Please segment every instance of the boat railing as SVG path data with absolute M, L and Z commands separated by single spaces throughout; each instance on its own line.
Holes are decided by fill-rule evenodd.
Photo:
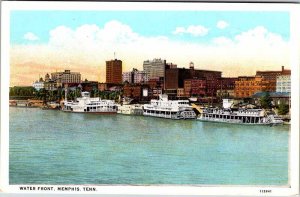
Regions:
M 234 111 L 230 109 L 214 108 L 208 108 L 203 110 L 203 113 L 211 114 L 224 115 L 230 115 L 245 116 L 256 117 L 260 117 L 264 116 L 263 110 L 259 109 L 239 109 L 238 111 Z

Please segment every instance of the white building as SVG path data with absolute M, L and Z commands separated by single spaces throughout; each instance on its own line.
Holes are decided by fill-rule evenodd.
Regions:
M 144 71 L 138 71 L 138 70 L 134 68 L 132 71 L 128 72 L 123 72 L 122 75 L 122 81 L 124 82 L 128 81 L 126 82 L 133 83 L 144 83 L 148 82 L 148 78 L 149 80 L 147 73 Z
M 122 75 L 122 82 L 134 83 L 133 82 L 133 76 L 131 75 L 133 75 L 132 71 L 128 71 L 130 72 L 123 72 Z
M 134 71 L 134 83 L 144 83 L 148 82 L 149 79 L 147 73 L 144 71 L 136 71 L 138 70 Z
M 289 75 L 279 75 L 281 76 L 277 76 L 276 81 L 276 92 L 286 92 L 290 93 L 291 91 L 291 76 Z
M 159 77 L 164 77 L 165 74 L 166 60 L 159 59 L 155 59 L 151 61 L 149 60 L 143 62 L 143 69 L 146 73 L 148 75 L 149 79 Z
M 35 81 L 32 85 L 35 89 L 39 91 L 39 90 L 44 88 L 45 86 L 44 87 L 44 82 L 43 78 L 40 78 L 39 81 Z
M 66 70 L 63 72 L 57 72 L 51 73 L 51 79 L 57 82 L 58 83 L 80 83 L 81 81 L 81 74 L 78 72 L 71 72 L 70 70 Z

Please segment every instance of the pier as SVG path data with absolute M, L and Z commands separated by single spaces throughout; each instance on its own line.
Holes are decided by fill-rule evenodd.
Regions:
M 21 107 L 42 107 L 44 106 L 44 102 L 41 100 L 29 99 L 27 100 L 9 100 L 9 104 L 10 106 Z

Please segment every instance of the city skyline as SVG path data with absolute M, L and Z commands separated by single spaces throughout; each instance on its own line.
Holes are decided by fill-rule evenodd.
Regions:
M 11 75 L 10 85 L 29 85 L 39 77 L 52 72 L 68 69 L 81 73 L 83 79 L 105 82 L 105 62 L 114 58 L 114 52 L 116 52 L 116 58 L 123 61 L 123 72 L 136 68 L 142 71 L 143 61 L 158 58 L 164 59 L 181 67 L 188 68 L 191 61 L 195 64 L 195 69 L 203 69 L 221 71 L 224 77 L 235 77 L 241 75 L 254 75 L 257 70 L 278 70 L 283 66 L 290 69 L 289 60 L 289 12 L 272 12 L 184 11 L 170 11 L 166 12 L 158 11 L 101 11 L 13 11 L 11 15 L 11 36 L 10 40 L 11 46 Z

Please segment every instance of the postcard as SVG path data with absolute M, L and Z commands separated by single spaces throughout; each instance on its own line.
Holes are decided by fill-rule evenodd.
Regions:
M 185 195 L 218 195 L 287 196 L 299 194 L 299 28 L 299 3 L 251 3 L 145 2 L 3 2 L 1 56 L 1 191 L 9 193 L 74 194 Z

